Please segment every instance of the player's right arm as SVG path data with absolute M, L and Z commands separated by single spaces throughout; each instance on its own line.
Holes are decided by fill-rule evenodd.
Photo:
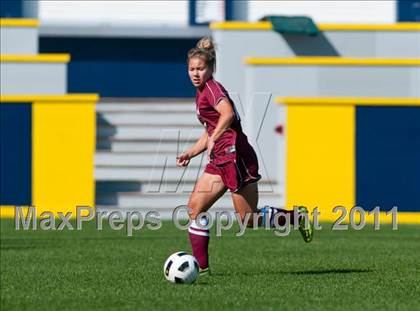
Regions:
M 192 158 L 200 154 L 207 149 L 207 144 L 208 136 L 207 131 L 204 131 L 203 135 L 199 138 L 195 144 L 195 145 L 188 149 L 184 152 L 181 155 L 177 156 L 176 162 L 177 166 L 187 166 L 189 163 L 191 158 Z

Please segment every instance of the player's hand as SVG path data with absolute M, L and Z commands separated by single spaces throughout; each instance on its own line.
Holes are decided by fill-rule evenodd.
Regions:
M 191 157 L 188 152 L 185 152 L 176 157 L 176 165 L 182 167 L 184 167 L 188 165 L 190 161 Z
M 207 156 L 209 163 L 211 160 L 213 155 L 212 154 L 215 142 L 214 144 L 213 138 L 209 137 L 207 143 Z

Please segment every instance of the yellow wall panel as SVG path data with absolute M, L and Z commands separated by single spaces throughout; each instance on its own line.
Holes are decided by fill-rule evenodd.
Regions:
M 33 127 L 33 181 L 33 204 L 37 209 L 38 214 L 44 210 L 70 212 L 74 213 L 77 205 L 85 205 L 94 206 L 94 173 L 95 131 L 95 103 L 65 102 L 34 102 L 32 115 Z
M 287 207 L 291 208 L 296 205 L 305 205 L 311 210 L 317 206 L 321 214 L 321 219 L 331 219 L 332 209 L 337 205 L 342 205 L 349 209 L 354 205 L 355 195 L 355 106 L 343 106 L 319 105 L 315 106 L 299 105 L 289 105 L 287 109 L 287 120 L 286 137 L 287 141 L 286 154 L 286 195 Z

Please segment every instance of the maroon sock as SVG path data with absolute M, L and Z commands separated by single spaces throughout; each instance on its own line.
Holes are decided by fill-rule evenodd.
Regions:
M 195 221 L 193 220 L 188 230 L 189 232 L 189 239 L 191 244 L 193 256 L 197 259 L 200 268 L 203 269 L 208 268 L 209 264 L 208 254 L 209 234 L 209 230 L 207 229 L 201 228 L 197 225 Z

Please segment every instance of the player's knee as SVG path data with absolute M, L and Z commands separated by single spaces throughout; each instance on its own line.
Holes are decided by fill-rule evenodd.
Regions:
M 200 212 L 200 207 L 197 200 L 193 199 L 190 199 L 188 203 L 188 210 L 189 218 L 193 220 L 195 220 L 197 216 Z
M 199 213 L 194 209 L 190 208 L 188 214 L 189 214 L 189 218 L 192 220 L 195 220 L 197 216 Z

